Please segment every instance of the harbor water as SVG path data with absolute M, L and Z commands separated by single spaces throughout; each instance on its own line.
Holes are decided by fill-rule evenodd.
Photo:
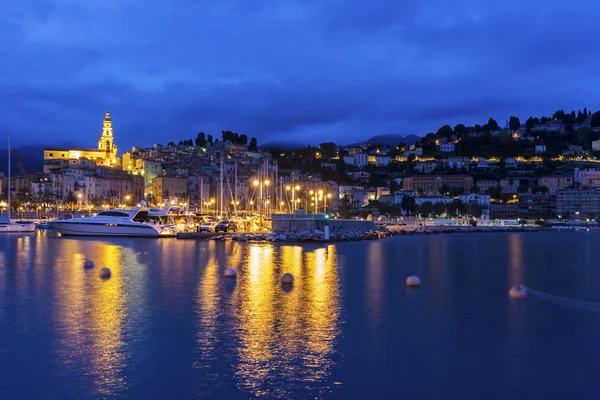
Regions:
M 497 233 L 394 237 L 377 241 L 328 244 L 251 243 L 165 239 L 79 239 L 36 234 L 7 234 L 0 237 L 0 399 L 159 399 L 338 398 L 343 399 L 394 398 L 468 399 L 525 397 L 534 399 L 597 398 L 600 384 L 594 375 L 600 365 L 600 313 L 530 296 L 522 300 L 508 299 L 508 288 L 521 283 L 543 293 L 586 302 L 600 302 L 600 267 L 596 250 L 600 249 L 600 234 L 592 232 Z M 417 289 L 406 288 L 405 278 L 415 272 L 423 284 Z M 293 285 L 281 285 L 284 272 L 294 275 Z M 101 267 L 111 268 L 110 279 L 99 278 Z M 238 271 L 235 279 L 223 276 L 227 267 Z M 85 259 L 93 260 L 95 268 L 83 269 Z

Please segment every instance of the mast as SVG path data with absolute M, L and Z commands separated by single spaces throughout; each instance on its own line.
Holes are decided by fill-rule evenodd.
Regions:
M 223 182 L 224 177 L 223 162 L 223 154 L 221 151 L 220 158 L 220 215 L 222 220 L 224 218 L 223 207 L 223 189 L 224 191 Z
M 201 215 L 203 213 L 204 201 L 204 192 L 203 188 L 204 184 L 204 176 L 201 177 L 200 186 L 200 211 Z
M 238 181 L 238 162 L 236 158 L 235 165 L 235 173 L 234 192 L 234 210 L 236 213 L 237 216 L 237 203 L 238 199 L 237 195 Z
M 11 207 L 11 149 L 10 134 L 10 130 L 8 130 L 8 180 L 7 187 L 8 191 L 7 198 L 8 201 L 7 216 L 10 221 Z

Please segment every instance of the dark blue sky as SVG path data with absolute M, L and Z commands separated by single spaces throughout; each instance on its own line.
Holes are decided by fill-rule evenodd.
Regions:
M 259 143 L 278 141 L 317 143 L 327 140 L 345 143 L 379 134 L 424 134 L 446 123 L 482 123 L 492 116 L 502 124 L 512 113 L 522 118 L 550 113 L 559 108 L 600 110 L 600 23 L 600 1 L 536 1 L 488 0 L 450 1 L 314 0 L 306 1 L 262 0 L 22 0 L 5 2 L 0 17 L 0 131 L 11 127 L 16 144 L 73 142 L 83 146 L 95 146 L 105 109 L 111 110 L 121 151 L 135 144 L 148 145 L 193 137 L 201 130 L 220 137 L 220 130 L 227 129 L 259 138 Z

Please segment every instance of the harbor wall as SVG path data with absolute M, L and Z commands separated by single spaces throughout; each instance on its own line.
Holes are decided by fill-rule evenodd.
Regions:
M 325 214 L 272 214 L 272 232 L 301 232 L 319 230 L 324 230 L 325 224 Z M 331 219 L 329 222 L 330 230 L 350 230 L 365 231 L 374 229 L 374 221 Z

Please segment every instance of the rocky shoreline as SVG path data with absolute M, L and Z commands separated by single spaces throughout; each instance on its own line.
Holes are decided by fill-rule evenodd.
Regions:
M 364 231 L 342 230 L 331 231 L 329 239 L 325 239 L 325 233 L 319 230 L 300 232 L 266 233 L 236 233 L 214 234 L 181 233 L 177 234 L 177 239 L 203 239 L 227 241 L 229 240 L 238 241 L 248 241 L 253 242 L 258 241 L 281 242 L 343 242 L 352 241 L 373 240 L 400 235 L 414 235 L 425 234 L 423 235 L 450 233 L 468 233 L 477 232 L 481 233 L 502 232 L 536 232 L 540 229 L 532 227 L 482 227 L 464 226 L 456 227 L 424 226 L 376 226 L 375 229 Z

